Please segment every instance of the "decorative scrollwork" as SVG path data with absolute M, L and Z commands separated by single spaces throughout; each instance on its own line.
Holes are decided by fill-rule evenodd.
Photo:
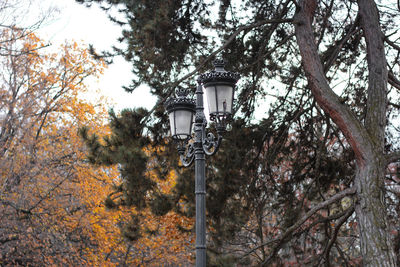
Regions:
M 215 137 L 215 135 L 211 133 L 208 133 L 206 137 L 202 140 L 202 144 L 203 150 L 204 151 L 206 155 L 210 156 L 215 154 L 217 152 L 222 141 L 222 136 L 220 135 L 217 136 L 219 137 Z M 202 135 L 205 136 L 205 133 Z
M 215 69 L 215 70 L 210 71 L 210 72 L 199 75 L 198 80 L 198 82 L 204 84 L 208 82 L 215 81 L 223 82 L 227 82 L 235 84 L 239 79 L 240 78 L 240 74 L 239 73 L 227 71 L 224 69 L 225 63 L 223 59 L 217 59 L 213 62 Z
M 172 110 L 177 106 L 187 105 L 194 109 L 195 105 L 195 100 L 191 99 L 186 97 L 187 93 L 187 91 L 182 90 L 177 92 L 178 98 L 168 98 L 165 103 L 165 106 L 168 111 Z
M 186 142 L 187 143 L 178 145 L 178 153 L 180 154 L 180 158 L 181 162 L 184 167 L 189 167 L 193 162 L 195 157 L 194 156 L 195 152 L 194 145 L 195 144 Z
M 214 122 L 218 135 L 223 135 L 226 131 L 227 126 L 232 120 L 232 115 L 230 114 L 217 114 L 214 113 L 210 114 L 210 120 Z
M 206 83 L 212 81 L 222 81 L 236 83 L 236 81 L 240 78 L 240 74 L 232 72 L 221 72 L 213 70 L 213 71 L 203 74 L 200 75 L 198 81 L 200 81 L 202 83 Z

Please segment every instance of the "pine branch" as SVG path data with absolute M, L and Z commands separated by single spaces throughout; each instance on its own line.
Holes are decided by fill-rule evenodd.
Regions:
M 348 31 L 337 43 L 333 48 L 333 51 L 327 55 L 325 59 L 323 60 L 324 64 L 324 72 L 327 73 L 334 62 L 337 58 L 344 44 L 356 33 L 360 30 L 359 27 L 359 22 L 360 20 L 358 15 L 351 27 Z

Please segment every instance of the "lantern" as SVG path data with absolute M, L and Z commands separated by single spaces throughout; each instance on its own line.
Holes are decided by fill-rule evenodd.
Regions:
M 199 80 L 203 85 L 207 99 L 208 103 L 211 120 L 217 120 L 217 122 L 223 121 L 230 119 L 232 115 L 232 111 L 234 96 L 234 88 L 236 83 L 240 77 L 238 73 L 229 72 L 224 70 L 225 63 L 222 59 L 218 59 L 213 62 L 216 70 L 200 75 Z
M 187 98 L 187 90 L 182 89 L 178 89 L 176 94 L 179 97 L 175 98 L 171 98 L 166 102 L 166 106 L 167 112 L 169 116 L 170 126 L 172 138 L 176 140 L 182 140 L 182 141 L 190 139 L 192 134 L 192 128 L 193 120 L 195 112 L 195 100 Z

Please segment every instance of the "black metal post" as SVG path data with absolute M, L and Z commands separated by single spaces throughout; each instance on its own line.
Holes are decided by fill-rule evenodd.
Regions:
M 196 206 L 196 220 L 195 224 L 196 230 L 196 267 L 206 267 L 206 204 L 205 199 L 206 195 L 205 160 L 205 153 L 203 149 L 203 135 L 205 131 L 206 119 L 205 119 L 203 103 L 203 92 L 201 84 L 199 82 L 196 92 L 196 110 L 194 130 L 195 134 L 194 146 L 195 148 L 195 184 Z
M 213 156 L 218 150 L 222 140 L 222 136 L 226 129 L 226 123 L 231 119 L 233 102 L 233 89 L 240 76 L 238 73 L 228 72 L 224 70 L 224 60 L 214 60 L 215 70 L 204 74 L 200 75 L 198 79 L 198 84 L 196 92 L 196 103 L 191 99 L 187 98 L 187 90 L 177 89 L 178 98 L 170 98 L 165 105 L 169 116 L 172 112 L 181 111 L 195 113 L 194 134 L 194 142 L 188 142 L 191 138 L 191 131 L 188 133 L 177 133 L 176 128 L 171 130 L 173 138 L 178 144 L 178 150 L 183 167 L 189 167 L 195 160 L 195 184 L 196 206 L 196 245 L 196 267 L 206 267 L 206 188 L 205 165 L 205 156 Z M 206 135 L 206 129 L 207 121 L 204 114 L 203 93 L 203 86 L 215 89 L 216 103 L 217 106 L 219 102 L 217 90 L 220 85 L 220 90 L 225 91 L 228 85 L 232 90 L 232 98 L 222 99 L 223 103 L 227 104 L 226 101 L 231 101 L 228 111 L 225 104 L 222 110 L 216 109 L 210 115 L 210 119 L 216 123 L 217 136 L 210 132 Z M 177 116 L 172 118 L 171 123 L 176 123 Z

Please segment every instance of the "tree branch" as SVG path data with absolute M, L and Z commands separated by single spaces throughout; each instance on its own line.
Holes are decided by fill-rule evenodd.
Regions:
M 348 209 L 343 211 L 339 213 L 336 213 L 332 215 L 325 217 L 323 217 L 312 223 L 305 228 L 301 230 L 303 231 L 296 232 L 296 236 L 297 236 L 305 231 L 307 231 L 309 230 L 318 224 L 329 221 L 336 220 L 342 217 L 346 214 L 347 214 Z
M 310 88 L 316 101 L 319 105 L 331 118 L 338 126 L 343 133 L 354 152 L 358 163 L 363 164 L 367 155 L 372 151 L 372 147 L 369 136 L 365 128 L 348 107 L 341 103 L 339 98 L 330 87 L 327 80 L 324 72 L 324 68 L 322 64 L 318 53 L 318 49 L 314 41 L 315 37 L 311 25 L 314 13 L 317 3 L 315 0 L 304 0 L 299 2 L 301 7 L 295 15 L 294 20 L 295 30 L 297 41 L 302 59 L 303 67 L 305 71 Z
M 326 58 L 324 61 L 324 72 L 327 73 L 334 62 L 337 58 L 343 46 L 355 33 L 359 31 L 359 16 L 357 16 L 354 22 L 351 27 L 343 37 L 338 41 L 333 50 Z
M 389 164 L 393 162 L 398 161 L 400 160 L 400 150 L 387 154 L 385 157 L 386 159 L 386 164 Z
M 290 227 L 282 234 L 277 238 L 266 242 L 254 248 L 245 254 L 244 256 L 246 256 L 258 249 L 264 246 L 274 243 L 279 242 L 272 249 L 271 255 L 262 264 L 268 263 L 272 258 L 280 249 L 286 239 L 295 231 L 305 222 L 318 211 L 343 198 L 346 196 L 352 195 L 356 192 L 356 188 L 349 188 L 340 192 L 328 199 L 318 204 L 308 211 L 303 217 Z
M 387 92 L 388 74 L 386 57 L 384 47 L 384 36 L 381 30 L 379 22 L 379 12 L 374 1 L 370 0 L 371 1 L 358 1 L 360 18 L 366 44 L 368 68 L 368 88 L 367 109 L 365 121 L 365 126 L 368 132 L 372 137 L 377 149 L 383 153 L 384 145 L 387 102 Z
M 384 36 L 384 40 L 392 47 L 397 50 L 400 51 L 400 46 L 390 40 L 388 36 Z
M 398 89 L 399 91 L 400 89 L 400 82 L 395 76 L 392 71 L 389 71 L 388 76 L 388 80 L 389 84 Z
M 395 108 L 400 109 L 400 105 L 392 102 L 389 102 L 387 103 Z
M 354 205 L 347 209 L 345 216 L 342 217 L 338 222 L 334 230 L 333 234 L 326 247 L 324 254 L 325 262 L 329 267 L 329 256 L 331 249 L 335 242 L 337 238 L 337 236 L 341 227 L 348 219 L 353 213 L 355 210 Z
M 275 240 L 280 242 L 272 249 L 272 253 L 271 254 L 267 259 L 267 260 L 262 263 L 263 265 L 269 263 L 270 261 L 276 254 L 280 249 L 286 239 L 297 229 L 312 216 L 318 211 L 341 199 L 346 196 L 354 194 L 357 190 L 354 188 L 349 188 L 347 189 L 342 191 L 328 199 L 318 204 L 304 215 L 302 218 L 293 225 L 286 230 L 280 237 Z
M 3 244 L 4 244 L 11 241 L 19 240 L 19 237 L 16 235 L 13 235 L 0 239 L 0 243 Z

